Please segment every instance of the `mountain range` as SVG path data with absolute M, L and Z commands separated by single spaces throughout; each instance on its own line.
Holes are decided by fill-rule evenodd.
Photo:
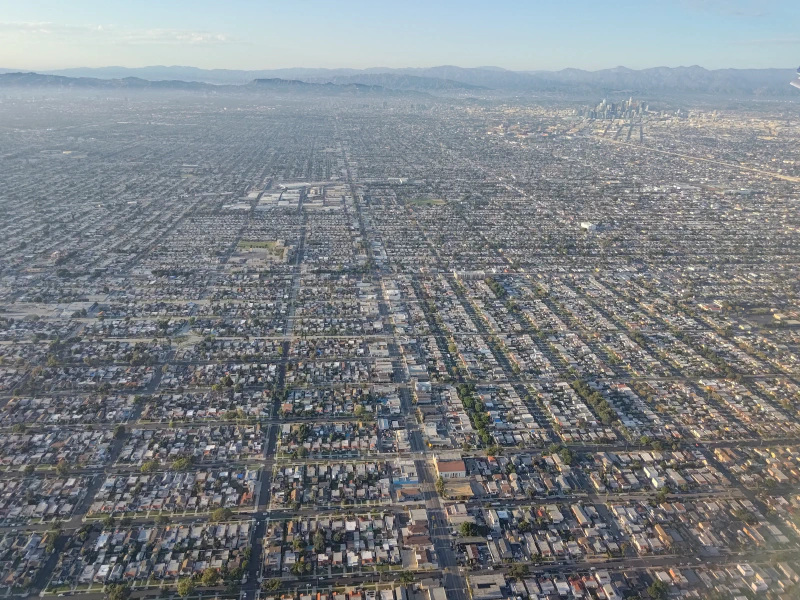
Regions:
M 357 93 L 420 92 L 435 94 L 481 95 L 492 93 L 544 93 L 594 95 L 621 93 L 641 96 L 695 94 L 742 97 L 772 97 L 791 96 L 797 93 L 789 85 L 794 73 L 794 69 L 728 69 L 710 70 L 697 66 L 671 68 L 664 67 L 636 70 L 621 67 L 596 71 L 569 69 L 558 71 L 511 71 L 496 67 L 465 68 L 453 66 L 441 66 L 428 68 L 318 69 L 302 68 L 252 71 L 215 69 L 211 70 L 178 66 L 154 66 L 138 68 L 113 67 L 95 68 L 80 68 L 41 72 L 41 76 L 69 78 L 70 82 L 65 79 L 41 80 L 50 86 L 75 87 L 127 87 L 161 89 L 206 89 L 197 86 L 253 86 L 256 80 L 271 80 L 273 87 L 290 85 L 275 83 L 292 81 L 313 84 L 334 84 L 345 89 L 304 87 L 304 91 L 353 92 Z M 16 85 L 26 85 L 31 82 L 17 76 Z M 0 73 L 13 71 L 0 68 Z
M 17 88 L 41 89 L 77 90 L 173 91 L 182 91 L 212 93 L 222 92 L 235 93 L 262 92 L 327 96 L 344 95 L 403 95 L 426 96 L 413 90 L 396 90 L 374 85 L 367 85 L 356 83 L 319 83 L 273 78 L 255 79 L 246 84 L 237 85 L 225 84 L 215 84 L 193 81 L 185 81 L 173 79 L 152 81 L 137 77 L 127 77 L 115 79 L 104 79 L 89 77 L 69 77 L 61 75 L 43 74 L 28 72 L 0 72 L 0 89 Z

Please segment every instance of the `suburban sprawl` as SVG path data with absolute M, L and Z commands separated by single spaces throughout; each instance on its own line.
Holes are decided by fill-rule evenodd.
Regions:
M 2 89 L 0 100 L 0 575 L 7 597 L 216 598 L 275 600 L 685 600 L 797 599 L 800 591 L 800 113 L 797 102 L 629 97 L 483 99 L 418 95 L 330 95 Z

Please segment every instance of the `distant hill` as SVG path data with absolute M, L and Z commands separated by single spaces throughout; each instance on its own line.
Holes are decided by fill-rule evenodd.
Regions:
M 430 92 L 445 91 L 485 91 L 490 88 L 457 81 L 434 77 L 425 77 L 396 73 L 361 73 L 352 75 L 338 75 L 326 77 L 310 77 L 305 80 L 316 82 L 329 82 L 337 84 L 344 84 L 355 83 L 367 85 L 375 85 L 385 88 L 397 90 L 409 90 Z
M 361 71 L 350 69 L 287 69 L 246 71 L 242 70 L 205 70 L 192 67 L 172 66 L 155 66 L 139 68 L 109 67 L 99 68 L 79 68 L 45 72 L 49 74 L 76 78 L 119 79 L 134 77 L 152 81 L 167 80 L 193 81 L 216 84 L 240 85 L 249 83 L 254 80 L 267 79 L 300 80 L 312 83 L 334 83 L 342 85 L 354 83 L 397 90 L 420 91 L 464 90 L 478 90 L 483 88 L 467 83 L 447 80 L 429 76 L 423 77 L 402 73 L 391 73 L 380 69 Z
M 386 89 L 380 86 L 354 83 L 341 84 L 329 83 L 314 83 L 276 78 L 256 79 L 241 85 L 218 85 L 193 81 L 167 80 L 151 81 L 135 77 L 127 77 L 119 79 L 105 79 L 86 77 L 69 77 L 58 75 L 16 72 L 0 73 L 0 88 L 38 88 L 73 90 L 150 90 L 243 93 L 256 93 L 262 91 L 269 91 L 273 93 L 293 93 L 309 95 L 406 95 L 421 96 L 419 92 Z
M 268 90 L 274 92 L 297 92 L 306 94 L 325 95 L 388 95 L 392 96 L 401 95 L 425 96 L 419 92 L 412 90 L 402 90 L 390 89 L 376 85 L 369 85 L 358 83 L 337 83 L 329 82 L 321 83 L 275 78 L 256 79 L 244 86 L 225 86 L 229 89 L 238 88 L 249 91 Z
M 171 80 L 194 81 L 207 83 L 239 85 L 248 83 L 256 79 L 273 79 L 296 80 L 318 83 L 330 82 L 339 83 L 359 83 L 396 89 L 419 90 L 472 89 L 489 88 L 504 89 L 509 88 L 507 78 L 483 77 L 483 73 L 496 74 L 497 68 L 463 69 L 456 67 L 437 67 L 430 69 L 392 69 L 379 67 L 361 70 L 349 69 L 322 69 L 296 68 L 265 70 L 230 70 L 220 69 L 206 70 L 193 67 L 177 66 L 154 66 L 138 68 L 112 67 L 94 68 L 77 68 L 43 72 L 47 74 L 77 78 L 120 79 L 135 77 L 152 81 L 159 80 Z M 532 78 L 526 74 L 520 74 L 521 79 L 528 81 Z M 455 73 L 457 77 L 447 78 L 446 73 Z M 474 82 L 486 80 L 493 85 Z M 499 70 L 503 73 L 515 74 L 509 71 Z
M 536 73 L 532 75 L 563 84 L 580 86 L 589 89 L 601 89 L 611 91 L 628 91 L 641 94 L 676 93 L 686 93 L 733 96 L 747 95 L 758 96 L 779 96 L 790 95 L 791 91 L 787 83 L 791 78 L 791 69 L 732 69 L 708 70 L 698 66 L 672 68 L 662 67 L 639 70 L 634 70 L 622 67 L 593 72 L 571 69 L 548 73 Z
M 247 84 L 256 79 L 306 80 L 308 78 L 323 78 L 329 75 L 333 76 L 357 74 L 361 72 L 353 69 L 293 69 L 249 70 L 205 69 L 183 66 L 153 66 L 138 68 L 131 68 L 113 66 L 98 68 L 77 68 L 48 71 L 42 73 L 72 77 L 88 77 L 102 79 L 122 79 L 128 77 L 136 77 L 148 80 L 172 80 L 193 81 L 216 84 L 239 85 Z
M 175 80 L 157 81 L 150 81 L 134 77 L 128 77 L 121 79 L 102 79 L 83 77 L 78 78 L 34 73 L 14 72 L 0 73 L 0 87 L 60 88 L 65 89 L 164 89 L 204 91 L 215 87 L 208 84 Z
M 788 84 L 793 75 L 793 69 L 732 69 L 710 70 L 697 66 L 671 68 L 665 67 L 637 70 L 621 67 L 596 71 L 587 71 L 576 69 L 552 71 L 518 72 L 486 67 L 469 69 L 452 66 L 442 66 L 424 69 L 402 69 L 403 73 L 423 77 L 432 77 L 499 90 L 591 94 L 626 92 L 636 95 L 685 94 L 701 94 L 731 96 L 787 96 L 793 93 Z
M 180 87 L 175 82 L 237 86 L 248 85 L 255 80 L 301 81 L 314 84 L 358 85 L 389 90 L 435 94 L 466 93 L 480 95 L 489 91 L 517 93 L 521 92 L 566 94 L 596 96 L 615 92 L 643 96 L 697 94 L 732 97 L 767 97 L 796 96 L 797 92 L 788 85 L 794 76 L 794 69 L 730 69 L 710 70 L 697 66 L 671 68 L 664 67 L 636 70 L 620 67 L 595 71 L 568 69 L 557 71 L 512 71 L 490 66 L 467 68 L 447 65 L 427 68 L 317 69 L 299 68 L 268 70 L 210 70 L 181 66 L 156 66 L 139 68 L 109 67 L 95 69 L 81 68 L 49 72 L 45 75 L 67 77 L 73 80 L 143 81 L 157 83 L 156 88 Z M 351 93 L 377 93 L 375 89 L 350 88 Z M 143 83 L 131 82 L 117 86 L 148 87 Z M 87 86 L 100 84 L 82 83 Z

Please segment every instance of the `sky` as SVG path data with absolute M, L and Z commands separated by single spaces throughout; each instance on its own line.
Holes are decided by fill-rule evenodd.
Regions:
M 554 70 L 571 67 L 592 70 L 622 66 L 633 68 L 699 65 L 708 68 L 735 68 L 796 67 L 800 62 L 800 0 L 639 0 L 632 2 L 610 2 L 599 0 L 189 0 L 0 0 L 0 68 L 47 70 L 75 67 L 174 65 L 232 69 L 414 67 L 453 65 L 465 67 L 494 66 L 515 70 Z

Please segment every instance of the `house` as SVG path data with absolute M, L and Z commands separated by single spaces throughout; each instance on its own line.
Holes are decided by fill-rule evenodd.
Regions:
M 473 600 L 497 600 L 502 599 L 504 595 L 501 588 L 505 587 L 505 576 L 501 573 L 494 573 L 485 575 L 474 575 L 469 577 L 470 595 Z
M 475 523 L 475 517 L 467 513 L 466 505 L 462 503 L 458 503 L 456 504 L 448 505 L 446 508 L 446 513 L 448 521 L 451 525 L 459 525 L 466 522 L 471 523 Z
M 622 598 L 611 583 L 607 583 L 602 586 L 603 592 L 605 595 L 607 600 L 622 600 Z
M 415 561 L 418 569 L 434 569 L 438 567 L 438 564 L 431 548 L 417 548 L 414 553 Z
M 422 381 L 415 381 L 413 384 L 413 389 L 414 399 L 417 404 L 430 404 L 432 400 L 431 394 L 432 388 L 430 382 Z
M 423 499 L 423 495 L 419 487 L 404 487 L 397 490 L 396 491 L 397 502 L 413 502 L 418 501 Z
M 467 474 L 465 462 L 461 459 L 457 460 L 444 460 L 437 458 L 435 462 L 438 476 L 446 479 L 461 478 L 465 478 Z

